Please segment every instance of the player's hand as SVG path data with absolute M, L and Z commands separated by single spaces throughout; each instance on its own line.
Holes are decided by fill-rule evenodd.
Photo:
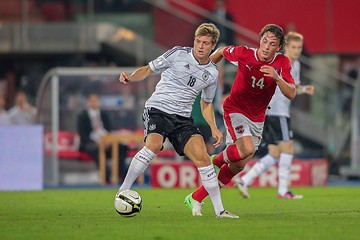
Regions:
M 303 85 L 303 89 L 305 93 L 309 95 L 313 95 L 315 90 L 314 86 L 310 85 L 305 85 L 304 87 Z
M 212 131 L 212 136 L 215 140 L 216 141 L 213 145 L 215 148 L 219 147 L 222 143 L 223 138 L 223 134 L 218 130 L 220 129 L 216 129 Z
M 126 72 L 121 72 L 120 74 L 119 81 L 124 84 L 126 84 L 130 82 L 128 73 Z
M 278 74 L 274 68 L 270 66 L 266 65 L 260 67 L 260 72 L 264 73 L 264 76 L 269 77 L 275 80 L 276 81 L 280 78 Z

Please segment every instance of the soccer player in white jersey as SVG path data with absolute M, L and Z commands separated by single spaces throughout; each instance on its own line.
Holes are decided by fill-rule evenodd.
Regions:
M 240 180 L 236 182 L 236 185 L 242 194 L 244 198 L 250 198 L 248 190 L 248 186 L 250 186 L 254 179 L 278 162 L 278 197 L 284 199 L 300 199 L 304 196 L 294 194 L 288 190 L 290 170 L 294 154 L 294 150 L 292 138 L 292 131 L 290 127 L 290 100 L 282 94 L 278 87 L 270 103 L 265 122 L 264 129 L 264 141 L 268 146 L 268 154 L 261 158 Z M 303 36 L 296 32 L 289 32 L 285 37 L 285 54 L 290 60 L 292 64 L 292 68 L 291 73 L 295 81 L 297 88 L 297 94 L 304 94 L 313 95 L 314 91 L 314 87 L 311 85 L 300 85 L 300 63 L 298 60 L 301 54 L 303 46 Z
M 209 58 L 210 53 L 216 46 L 220 33 L 214 24 L 204 23 L 199 26 L 195 32 L 193 48 L 176 46 L 145 66 L 139 68 L 130 75 L 125 72 L 121 72 L 119 81 L 125 84 L 142 80 L 154 73 L 161 73 L 161 77 L 152 96 L 146 101 L 143 117 L 145 128 L 145 145 L 133 158 L 124 181 L 120 187 L 118 193 L 124 190 L 130 189 L 137 177 L 145 171 L 150 162 L 163 147 L 163 143 L 167 137 L 179 155 L 186 155 L 198 168 L 202 182 L 209 194 L 214 207 L 215 213 L 218 218 L 237 218 L 239 217 L 225 210 L 222 203 L 216 172 L 211 162 L 203 139 L 199 131 L 195 126 L 191 117 L 192 107 L 197 96 L 201 91 L 201 108 L 203 116 L 211 128 L 212 134 L 216 141 L 213 146 L 218 147 L 222 142 L 222 135 L 215 123 L 213 101 L 217 87 L 218 77 L 218 70 L 216 66 Z M 194 216 L 201 216 L 196 209 L 191 209 Z

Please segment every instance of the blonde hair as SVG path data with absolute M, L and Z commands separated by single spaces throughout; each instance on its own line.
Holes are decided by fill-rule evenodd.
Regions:
M 218 28 L 212 23 L 203 23 L 196 29 L 195 34 L 195 38 L 199 36 L 211 36 L 212 40 L 213 41 L 211 41 L 213 45 L 216 45 L 220 36 L 220 32 Z
M 297 32 L 291 31 L 287 33 L 285 37 L 285 45 L 287 45 L 292 41 L 303 41 L 303 35 Z

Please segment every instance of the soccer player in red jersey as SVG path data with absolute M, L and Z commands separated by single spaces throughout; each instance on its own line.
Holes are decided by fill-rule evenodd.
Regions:
M 235 184 L 245 199 L 246 198 L 250 198 L 248 188 L 256 177 L 260 175 L 268 169 L 278 163 L 278 198 L 283 199 L 303 199 L 302 195 L 292 193 L 289 189 L 290 171 L 292 162 L 294 155 L 294 146 L 290 120 L 290 111 L 291 101 L 283 95 L 279 89 L 276 89 L 275 93 L 270 103 L 271 109 L 267 110 L 264 126 L 264 133 L 263 138 L 268 149 L 268 153 L 257 161 L 247 173 L 237 180 Z M 297 95 L 303 94 L 314 95 L 314 85 L 301 85 L 300 76 L 300 72 L 301 68 L 299 60 L 303 47 L 303 37 L 300 33 L 289 31 L 285 37 L 284 54 L 289 58 L 292 65 L 291 73 L 295 81 Z
M 219 169 L 218 178 L 220 186 L 224 186 L 230 182 L 233 177 L 243 170 L 246 164 L 252 157 L 261 141 L 266 110 L 277 86 L 285 96 L 291 100 L 295 98 L 296 92 L 294 80 L 290 73 L 291 69 L 291 64 L 288 58 L 279 52 L 284 44 L 284 34 L 282 28 L 274 24 L 268 24 L 260 31 L 260 42 L 258 48 L 251 48 L 244 46 L 228 46 L 220 48 L 211 55 L 211 60 L 217 64 L 223 57 L 238 66 L 237 74 L 234 81 L 230 94 L 225 100 L 223 105 L 224 111 L 224 120 L 227 130 L 226 142 L 227 146 L 225 150 L 218 155 L 213 160 L 214 167 Z M 190 207 L 194 208 L 201 212 L 202 201 L 208 194 L 203 186 L 202 186 L 194 192 L 188 195 L 185 199 L 185 204 Z

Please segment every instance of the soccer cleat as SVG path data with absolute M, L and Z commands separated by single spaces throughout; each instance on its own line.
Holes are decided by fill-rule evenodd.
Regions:
M 225 210 L 223 210 L 217 218 L 228 218 L 237 219 L 240 217 L 236 215 L 229 212 Z
M 187 195 L 184 201 L 184 204 L 192 211 L 192 215 L 195 216 L 202 216 L 202 212 L 201 214 L 203 202 L 199 203 L 199 202 L 192 198 L 192 193 L 188 194 L 190 195 Z
M 250 199 L 250 195 L 248 191 L 248 188 L 241 179 L 239 181 L 235 181 L 235 185 L 238 189 L 243 197 L 247 199 Z
M 281 199 L 302 199 L 303 197 L 302 195 L 298 195 L 294 194 L 290 191 L 289 191 L 283 195 L 278 194 L 278 198 Z
M 220 172 L 220 168 L 217 166 L 213 164 L 213 161 L 214 159 L 217 155 L 218 154 L 214 154 L 210 156 L 210 160 L 214 167 L 216 173 L 218 176 L 219 170 Z

